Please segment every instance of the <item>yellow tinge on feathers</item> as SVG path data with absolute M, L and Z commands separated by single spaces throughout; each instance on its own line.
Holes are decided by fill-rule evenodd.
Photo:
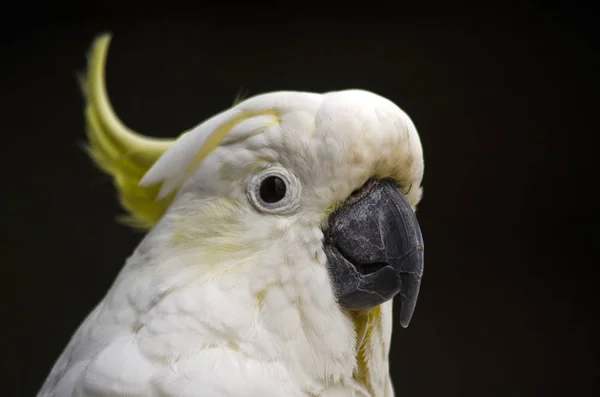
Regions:
M 89 56 L 87 73 L 79 79 L 86 102 L 85 111 L 86 131 L 88 139 L 86 150 L 97 166 L 112 177 L 118 194 L 121 206 L 127 211 L 127 215 L 119 217 L 120 221 L 130 226 L 146 230 L 152 227 L 161 217 L 174 198 L 176 190 L 164 197 L 160 197 L 161 184 L 155 184 L 150 186 L 140 185 L 140 181 L 152 166 L 171 146 L 177 140 L 146 137 L 130 129 L 122 123 L 115 113 L 108 98 L 105 80 L 105 68 L 107 53 L 111 38 L 111 34 L 102 34 L 94 40 Z M 241 102 L 247 95 L 241 90 L 236 96 L 234 104 Z M 216 144 L 225 133 L 221 133 L 207 143 Z M 213 148 L 204 146 L 199 154 L 205 154 Z M 238 120 L 234 120 L 229 124 L 235 124 Z M 202 160 L 200 155 L 196 162 Z M 225 127 L 224 132 L 229 130 Z
M 79 78 L 86 102 L 85 109 L 86 132 L 88 139 L 86 150 L 96 165 L 113 178 L 121 206 L 127 211 L 127 215 L 119 217 L 120 221 L 130 226 L 142 229 L 149 229 L 158 222 L 174 198 L 176 190 L 158 200 L 161 184 L 143 186 L 139 183 L 156 161 L 169 149 L 176 139 L 166 139 L 146 137 L 126 127 L 116 115 L 108 98 L 105 81 L 105 68 L 107 53 L 111 38 L 111 34 L 104 34 L 95 39 L 89 55 L 87 73 Z M 366 352 L 375 323 L 379 321 L 380 307 L 378 306 L 367 312 L 350 313 L 357 332 L 357 365 L 353 374 L 355 380 L 371 389 L 371 382 Z M 230 121 L 217 131 L 218 133 L 198 155 L 192 165 L 196 164 L 207 154 L 230 127 L 244 118 L 255 114 L 246 114 Z M 243 100 L 245 96 L 240 92 L 236 97 L 234 104 Z M 263 114 L 271 114 L 272 109 L 267 109 Z
M 105 81 L 105 70 L 106 58 L 111 37 L 108 33 L 95 38 L 89 56 L 87 73 L 79 78 L 86 102 L 85 109 L 86 132 L 88 138 L 87 151 L 97 166 L 112 177 L 122 206 L 129 214 L 118 218 L 124 223 L 137 228 L 148 229 L 158 221 L 174 197 L 173 193 L 159 200 L 156 199 L 161 185 L 147 186 L 139 186 L 140 180 L 161 155 L 170 147 L 175 140 L 145 137 L 131 130 L 122 123 L 116 115 L 108 99 Z

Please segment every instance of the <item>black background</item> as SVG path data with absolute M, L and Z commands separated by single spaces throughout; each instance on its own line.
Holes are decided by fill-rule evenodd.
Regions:
M 142 235 L 117 224 L 114 219 L 120 212 L 110 178 L 98 172 L 77 145 L 83 141 L 83 102 L 74 75 L 85 67 L 85 55 L 96 33 L 110 31 L 115 35 L 108 55 L 107 78 L 109 93 L 117 113 L 128 126 L 147 135 L 174 136 L 228 106 L 241 86 L 252 94 L 283 89 L 322 91 L 362 87 L 390 98 L 409 113 L 420 132 L 426 160 L 424 197 L 418 213 L 426 243 L 426 274 L 415 316 L 409 329 L 396 328 L 391 355 L 391 369 L 398 396 L 591 396 L 598 392 L 594 291 L 598 283 L 593 254 L 598 238 L 594 134 L 598 134 L 597 62 L 592 8 L 580 2 L 419 5 L 362 3 L 333 5 L 298 3 L 270 5 L 238 4 L 184 6 L 172 1 L 162 5 L 108 1 L 91 4 L 59 2 L 43 5 L 24 1 L 2 11 L 0 74 L 0 110 L 2 193 L 2 386 L 7 396 L 33 396 L 78 325 L 101 298 Z

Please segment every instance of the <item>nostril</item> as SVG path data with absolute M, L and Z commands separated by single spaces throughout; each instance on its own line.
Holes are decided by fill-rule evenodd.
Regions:
M 374 178 L 370 178 L 359 188 L 353 191 L 346 200 L 345 205 L 347 206 L 355 203 L 361 200 L 368 195 L 373 188 L 378 184 L 378 180 Z

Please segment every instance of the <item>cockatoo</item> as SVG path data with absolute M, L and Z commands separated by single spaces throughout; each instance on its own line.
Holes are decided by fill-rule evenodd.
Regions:
M 147 138 L 130 130 L 119 121 L 108 100 L 104 79 L 104 67 L 111 35 L 105 34 L 96 38 L 90 54 L 87 74 L 81 79 L 85 96 L 89 154 L 102 169 L 112 175 L 123 207 L 130 213 L 127 222 L 149 230 L 127 261 L 106 295 L 79 327 L 42 386 L 39 397 L 297 397 L 318 396 L 393 397 L 388 358 L 392 331 L 392 297 L 400 295 L 400 325 L 407 327 L 416 304 L 423 268 L 423 240 L 414 210 L 421 197 L 424 166 L 420 138 L 410 117 L 391 101 L 368 91 L 354 89 L 323 93 L 288 91 L 265 93 L 241 101 L 172 140 Z

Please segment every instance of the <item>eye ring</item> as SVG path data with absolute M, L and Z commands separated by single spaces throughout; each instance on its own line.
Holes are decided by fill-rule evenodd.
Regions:
M 247 192 L 247 196 L 250 202 L 255 208 L 261 212 L 280 215 L 291 213 L 298 209 L 300 202 L 301 185 L 298 179 L 288 171 L 281 167 L 270 167 L 263 171 L 252 176 L 248 183 Z

